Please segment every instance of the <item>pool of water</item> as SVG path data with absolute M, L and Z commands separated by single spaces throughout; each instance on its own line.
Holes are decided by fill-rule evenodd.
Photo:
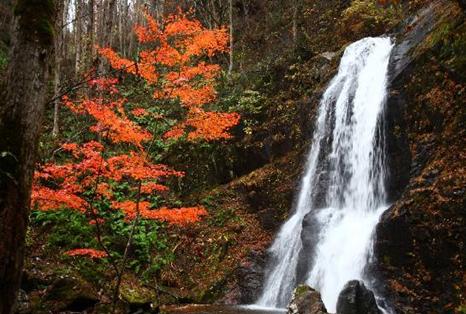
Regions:
M 285 309 L 264 308 L 252 306 L 240 306 L 218 305 L 186 305 L 188 306 L 176 307 L 168 307 L 164 309 L 167 313 L 172 314 L 282 314 L 287 313 Z

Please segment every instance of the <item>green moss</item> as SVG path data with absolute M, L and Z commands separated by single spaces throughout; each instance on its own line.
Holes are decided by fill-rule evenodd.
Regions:
M 391 6 L 387 8 L 384 8 L 378 5 L 375 0 L 354 0 L 351 4 L 343 13 L 342 16 L 343 29 L 348 30 L 348 29 L 352 30 L 356 33 L 367 32 L 376 34 L 385 32 L 394 27 L 402 19 L 401 11 L 397 7 Z
M 460 28 L 452 30 L 449 35 L 443 39 L 443 44 L 440 50 L 440 56 L 446 60 L 447 64 L 453 68 L 456 72 L 464 75 L 466 68 L 466 56 L 464 52 L 466 51 L 466 25 L 463 24 Z
M 441 63 L 463 77 L 466 70 L 466 56 L 463 51 L 466 51 L 466 25 L 463 23 L 458 24 L 457 20 L 450 17 L 455 13 L 451 11 L 451 14 L 444 14 L 443 18 L 421 46 L 420 45 L 419 51 L 433 50 Z
M 145 304 L 150 303 L 157 304 L 156 297 L 154 292 L 144 288 L 131 285 L 123 285 L 120 290 L 120 297 L 125 301 L 131 304 Z
M 466 26 L 461 17 L 462 12 L 455 6 L 453 5 L 446 8 L 436 26 L 415 53 L 418 55 L 425 51 L 432 50 L 440 62 L 445 66 L 459 75 L 464 77 L 466 70 L 466 56 L 463 51 L 466 51 Z
M 295 294 L 298 298 L 305 294 L 306 293 L 310 290 L 310 287 L 306 285 L 299 285 L 295 290 Z
M 0 72 L 4 71 L 6 69 L 8 62 L 8 48 L 6 44 L 1 40 L 0 41 Z

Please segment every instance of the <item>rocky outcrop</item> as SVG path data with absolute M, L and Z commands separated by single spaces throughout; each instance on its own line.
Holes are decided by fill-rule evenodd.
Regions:
M 393 58 L 392 79 L 387 108 L 387 146 L 389 153 L 390 182 L 389 187 L 393 204 L 383 215 L 376 231 L 375 255 L 377 260 L 375 270 L 385 284 L 377 289 L 379 294 L 388 296 L 396 312 L 405 313 L 447 313 L 461 307 L 466 289 L 464 279 L 464 244 L 466 240 L 464 212 L 466 198 L 465 149 L 465 118 L 464 94 L 466 90 L 464 75 L 466 68 L 464 53 L 466 46 L 466 29 L 464 12 L 455 1 L 436 0 L 426 4 L 398 34 L 399 45 Z
M 353 280 L 348 282 L 340 293 L 338 298 L 337 305 L 337 314 L 380 314 L 382 313 L 379 309 L 376 302 L 375 297 L 372 291 L 368 290 L 365 286 L 363 282 L 357 280 Z
M 288 310 L 287 314 L 326 314 L 327 312 L 326 308 L 321 299 L 320 293 L 306 285 L 300 285 L 294 290 L 292 298 L 288 306 Z

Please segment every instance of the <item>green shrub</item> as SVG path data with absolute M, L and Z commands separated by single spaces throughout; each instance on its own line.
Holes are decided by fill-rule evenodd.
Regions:
M 31 222 L 33 226 L 44 228 L 48 234 L 46 246 L 47 250 L 59 250 L 63 253 L 69 250 L 79 248 L 91 248 L 102 249 L 96 237 L 96 226 L 91 224 L 85 214 L 66 209 L 58 211 L 33 211 L 31 215 Z M 133 235 L 132 244 L 129 251 L 127 266 L 135 272 L 147 277 L 147 273 L 153 273 L 173 260 L 173 255 L 168 247 L 168 237 L 163 230 L 163 222 L 148 220 L 141 220 L 137 226 Z M 123 256 L 127 241 L 130 235 L 133 221 L 127 221 L 121 212 L 108 209 L 108 204 L 97 204 L 101 206 L 95 206 L 104 221 L 100 226 L 102 242 L 110 252 L 112 259 L 119 262 Z M 75 264 L 83 273 L 91 273 L 90 260 L 84 257 L 69 257 L 63 254 L 62 259 L 73 259 Z M 109 257 L 102 259 L 104 265 L 110 262 Z

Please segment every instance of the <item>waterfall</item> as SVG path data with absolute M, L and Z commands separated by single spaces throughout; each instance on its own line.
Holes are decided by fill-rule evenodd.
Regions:
M 317 114 L 314 133 L 293 215 L 284 223 L 269 250 L 270 260 L 266 273 L 263 292 L 256 304 L 260 306 L 282 308 L 286 306 L 297 283 L 305 282 L 320 292 L 329 312 L 335 312 L 338 295 L 346 282 L 353 279 L 366 280 L 366 285 L 371 286 L 364 273 L 364 269 L 372 254 L 372 235 L 381 213 L 387 208 L 384 185 L 385 177 L 383 145 L 383 132 L 380 121 L 386 99 L 387 71 L 392 44 L 390 38 L 366 38 L 352 44 L 346 48 L 337 74 L 330 83 L 321 100 Z

